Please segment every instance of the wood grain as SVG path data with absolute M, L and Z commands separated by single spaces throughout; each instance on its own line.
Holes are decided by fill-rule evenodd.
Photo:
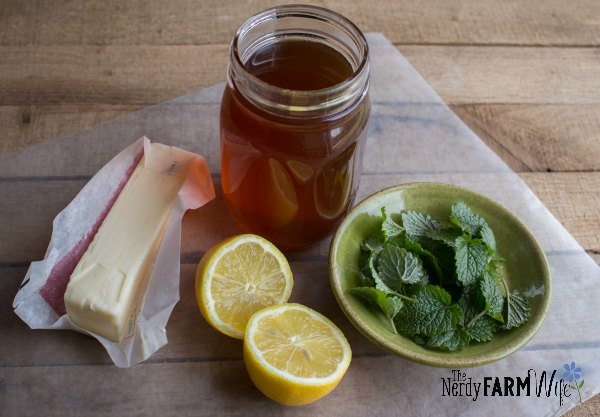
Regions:
M 3 404 L 3 415 L 7 417 L 40 416 L 39 404 L 43 404 L 44 416 L 102 416 L 106 415 L 149 416 L 236 416 L 261 415 L 309 416 L 320 415 L 325 411 L 328 416 L 340 417 L 374 415 L 390 417 L 400 415 L 408 408 L 419 410 L 425 407 L 417 401 L 422 394 L 420 385 L 411 383 L 423 370 L 419 367 L 406 365 L 405 361 L 389 355 L 374 357 L 355 357 L 345 377 L 331 394 L 314 404 L 301 407 L 282 407 L 263 396 L 251 383 L 242 360 L 216 361 L 193 361 L 170 363 L 150 363 L 126 369 L 118 369 L 111 365 L 81 366 L 21 367 L 0 368 L 0 378 L 3 382 L 3 392 L 12 399 Z M 441 384 L 439 378 L 450 376 L 449 370 L 439 369 L 432 373 L 430 402 L 425 412 L 443 416 L 445 405 L 453 399 L 440 397 Z M 519 399 L 497 399 L 498 409 L 510 416 L 510 402 Z M 466 399 L 460 398 L 454 400 L 454 407 L 458 406 L 457 402 Z M 520 401 L 536 401 L 531 398 L 521 398 Z M 377 402 L 372 398 L 383 398 Z
M 65 0 L 22 2 L 18 0 L 4 0 L 0 9 L 0 45 L 147 45 L 174 45 L 228 43 L 238 26 L 249 16 L 268 7 L 287 2 L 260 0 L 238 2 L 213 0 L 205 1 L 201 5 L 192 0 L 177 0 L 165 2 L 139 1 L 125 3 L 117 0 L 86 2 L 72 2 Z M 597 17 L 600 13 L 600 5 L 594 0 L 577 1 L 577 7 L 560 0 L 512 1 L 476 0 L 415 2 L 408 0 L 385 1 L 379 0 L 364 2 L 357 0 L 306 1 L 327 7 L 349 16 L 363 31 L 381 31 L 395 43 L 433 44 L 589 45 L 600 45 L 600 32 Z
M 19 151 L 31 146 L 82 130 L 95 125 L 118 117 L 139 109 L 140 105 L 72 104 L 51 104 L 45 105 L 0 106 L 0 124 L 3 136 L 0 142 L 0 155 Z
M 226 45 L 205 45 L 199 46 L 54 46 L 0 47 L 0 54 L 3 58 L 0 62 L 0 105 L 29 105 L 55 103 L 151 104 L 211 85 L 224 80 L 228 57 Z
M 600 54 L 597 48 L 581 48 L 491 47 L 483 48 L 475 46 L 410 46 L 398 45 L 399 49 L 423 77 L 442 97 L 448 104 L 487 103 L 526 103 L 537 104 L 600 103 Z
M 248 410 L 279 413 L 284 412 L 255 390 L 246 375 L 241 355 L 241 342 L 224 336 L 209 327 L 199 314 L 193 290 L 195 265 L 182 265 L 181 299 L 174 311 L 167 328 L 169 343 L 144 364 L 127 369 L 119 369 L 113 366 L 100 344 L 91 338 L 74 332 L 29 330 L 12 312 L 11 301 L 25 272 L 25 268 L 0 268 L 0 328 L 6 339 L 13 343 L 0 345 L 0 402 L 5 416 L 39 415 L 38 402 L 44 401 L 44 415 L 103 415 L 107 414 L 174 415 L 235 415 L 247 415 Z M 319 410 L 340 409 L 344 416 L 362 414 L 364 410 L 355 408 L 363 405 L 380 409 L 379 415 L 388 415 L 391 406 L 386 402 L 373 403 L 368 399 L 393 391 L 394 385 L 381 384 L 376 393 L 364 394 L 364 380 L 381 381 L 401 374 L 406 375 L 406 363 L 381 351 L 359 334 L 347 321 L 333 301 L 328 284 L 326 262 L 309 262 L 291 263 L 296 279 L 293 301 L 300 301 L 325 314 L 341 328 L 352 346 L 354 359 L 348 375 L 340 387 L 316 406 Z M 315 410 L 308 408 L 285 409 L 285 414 L 311 415 Z M 598 403 L 597 399 L 592 399 L 581 408 L 592 413 Z M 576 302 L 582 296 L 566 292 L 565 301 Z M 229 401 L 233 391 L 237 397 L 234 408 Z M 348 402 L 348 398 L 363 398 L 359 401 Z M 80 383 L 87 380 L 95 380 L 94 384 Z M 413 371 L 421 372 L 419 367 L 409 367 Z M 600 255 L 593 258 L 600 263 Z M 581 415 L 576 411 L 568 415 Z M 343 407 L 338 401 L 347 402 Z
M 597 417 L 599 414 L 598 410 L 600 410 L 600 393 L 584 402 L 583 404 L 576 407 L 564 414 L 564 417 Z
M 12 301 L 27 271 L 27 267 L 0 267 L 0 329 L 5 338 L 13 343 L 0 345 L 0 367 L 33 367 L 113 364 L 103 347 L 92 338 L 72 331 L 32 330 L 13 313 Z M 181 265 L 180 289 L 181 299 L 174 309 L 167 326 L 168 344 L 153 355 L 147 362 L 154 363 L 182 362 L 189 361 L 222 362 L 242 359 L 241 341 L 224 336 L 209 326 L 199 313 L 194 288 L 197 259 L 192 262 Z M 335 302 L 329 283 L 327 261 L 322 260 L 297 260 L 290 263 L 294 276 L 294 288 L 291 301 L 302 303 L 324 314 L 340 327 L 349 341 L 355 357 L 384 356 L 384 352 L 360 335 L 345 317 Z M 554 332 L 561 329 L 561 319 L 556 319 L 548 322 L 529 348 L 536 350 L 536 346 L 548 347 L 556 343 Z M 573 340 L 599 340 L 586 333 L 595 330 L 594 322 L 584 321 L 576 329 L 572 329 Z M 564 303 L 594 302 L 586 293 L 570 293 L 566 290 L 562 297 Z M 560 282 L 555 282 L 555 291 L 561 288 Z M 600 262 L 600 256 L 594 255 L 595 262 Z
M 600 106 L 596 104 L 591 105 L 547 104 L 489 104 L 480 105 L 451 105 L 452 110 L 514 170 L 519 172 L 526 171 L 542 172 L 547 171 L 600 171 Z
M 464 104 L 449 107 L 516 172 L 531 171 L 535 172 L 558 171 L 600 171 L 600 105 L 566 104 L 562 105 L 508 104 Z M 0 124 L 3 128 L 3 139 L 0 143 L 0 155 L 21 150 L 27 147 L 107 121 L 139 109 L 141 105 L 79 104 L 48 104 L 27 106 L 0 106 Z
M 46 181 L 37 180 L 0 182 L 0 195 L 11 195 L 11 199 L 0 200 L 0 215 L 4 220 L 0 225 L 0 235 L 4 237 L 0 242 L 0 266 L 25 265 L 34 260 L 43 258 L 51 235 L 53 219 L 81 189 L 87 180 L 72 180 Z M 600 206 L 599 195 L 588 190 L 600 189 L 600 173 L 526 173 L 521 176 L 541 200 L 573 236 L 585 250 L 600 253 L 600 231 L 589 224 L 600 224 L 600 212 L 588 208 Z M 218 198 L 203 208 L 190 212 L 186 215 L 182 229 L 182 257 L 189 262 L 197 261 L 202 253 L 223 239 L 240 232 L 227 213 L 220 194 L 220 184 L 216 182 Z M 362 199 L 380 189 L 403 182 L 419 180 L 419 176 L 401 175 L 375 175 L 363 177 L 358 199 Z M 469 181 L 470 188 L 485 188 L 490 179 L 489 175 L 450 176 L 442 173 L 438 180 Z M 317 256 L 324 260 L 329 246 L 326 241 L 304 253 L 303 257 Z M 539 239 L 550 249 L 560 250 L 564 246 L 543 231 L 539 231 Z M 429 174 L 430 179 L 436 179 Z
M 408 0 L 323 0 L 315 3 L 338 10 L 356 22 L 365 31 L 381 31 L 395 43 L 452 109 L 516 171 L 535 171 L 520 175 L 584 247 L 595 252 L 599 249 L 598 173 L 599 166 L 599 142 L 600 3 L 593 0 L 578 0 L 575 4 L 558 0 L 515 1 L 475 0 L 413 2 Z M 278 2 L 259 0 L 240 2 L 210 0 L 200 3 L 190 0 L 120 2 L 116 0 L 79 2 L 65 0 L 1 1 L 0 9 L 0 153 L 13 151 L 50 139 L 223 80 L 227 46 L 236 27 L 252 13 Z M 20 350 L 0 343 L 0 361 L 18 356 L 23 364 L 48 360 L 40 339 L 54 352 L 78 353 L 78 364 L 100 364 L 96 366 L 0 368 L 0 406 L 3 415 L 39 415 L 39 409 L 28 406 L 43 398 L 45 415 L 64 415 L 68 401 L 74 414 L 183 414 L 205 410 L 212 414 L 240 412 L 221 399 L 232 392 L 230 380 L 235 379 L 244 404 L 262 414 L 278 414 L 284 411 L 268 404 L 244 378 L 243 364 L 235 357 L 236 346 L 222 342 L 223 361 L 168 364 L 170 357 L 203 360 L 217 351 L 198 351 L 193 328 L 198 322 L 186 318 L 193 313 L 193 300 L 185 299 L 174 313 L 182 321 L 171 330 L 169 350 L 157 353 L 159 362 L 132 372 L 107 373 L 106 355 L 95 341 L 71 332 L 27 332 L 8 306 L 24 267 L 5 268 L 0 266 L 0 329 L 6 329 L 34 354 L 26 362 Z M 49 237 L 49 219 L 62 207 L 49 196 L 39 208 L 42 218 L 25 222 L 28 235 L 39 237 L 39 242 L 23 239 L 14 247 L 4 244 L 0 253 L 10 253 L 11 262 L 41 255 Z M 75 399 L 49 396 L 47 386 L 56 386 L 56 381 L 79 383 L 83 375 L 94 379 L 109 396 L 83 395 Z M 348 396 L 363 399 L 365 391 L 352 386 L 344 395 L 333 397 L 328 410 L 344 410 L 344 414 L 374 414 L 379 410 L 346 409 Z M 379 357 L 363 357 L 354 363 L 361 369 L 394 375 L 403 372 Z M 600 394 L 566 414 L 570 417 L 598 416 Z M 298 259 L 293 266 L 308 274 L 318 274 L 318 262 Z M 61 183 L 53 188 L 65 198 L 79 189 L 82 183 Z M 139 391 L 149 395 L 150 401 L 141 401 L 130 387 L 132 379 L 140 382 Z M 72 358 L 58 354 L 56 365 L 74 363 Z M 155 382 L 157 378 L 177 382 L 169 389 Z M 287 409 L 285 414 L 311 414 L 311 410 Z M 190 252 L 189 262 L 195 261 L 200 252 Z M 116 378 L 121 389 L 107 385 Z M 208 382 L 197 375 L 215 375 Z M 20 216 L 14 206 L 10 216 Z M 32 200 L 23 193 L 23 204 Z M 573 171 L 558 174 L 542 171 Z M 39 197 L 49 190 L 41 187 Z M 185 330 L 192 338 L 181 337 Z
M 111 360 L 101 345 L 92 338 L 74 332 L 37 330 L 33 331 L 13 313 L 11 306 L 15 294 L 25 275 L 26 267 L 0 268 L 4 276 L 0 282 L 0 328 L 11 343 L 0 348 L 0 367 L 19 366 L 58 366 L 112 364 Z M 217 361 L 238 360 L 242 358 L 241 341 L 226 337 L 209 326 L 199 313 L 194 287 L 196 266 L 199 258 L 192 263 L 182 265 L 180 285 L 181 300 L 176 306 L 167 326 L 168 344 L 151 357 L 150 362 L 167 362 L 193 360 L 202 361 Z M 294 261 L 290 264 L 296 280 L 291 302 L 300 302 L 326 315 L 342 329 L 352 346 L 354 354 L 359 356 L 384 354 L 381 350 L 363 338 L 346 319 L 335 302 L 329 285 L 327 264 L 325 260 L 319 261 Z
M 520 175 L 527 184 L 561 222 L 576 238 L 585 249 L 600 254 L 600 232 L 594 225 L 600 224 L 600 219 L 597 215 L 598 211 L 595 207 L 600 207 L 600 173 L 576 173 L 562 173 L 542 174 L 524 173 Z
M 224 80 L 227 62 L 227 44 L 192 46 L 0 46 L 0 74 L 0 105 L 27 106 L 53 103 L 74 104 L 88 103 L 124 105 L 129 104 L 153 104 Z M 600 104 L 600 54 L 596 48 L 487 47 L 471 46 L 413 46 L 401 45 L 399 49 L 428 82 L 448 104 L 517 103 L 540 104 Z

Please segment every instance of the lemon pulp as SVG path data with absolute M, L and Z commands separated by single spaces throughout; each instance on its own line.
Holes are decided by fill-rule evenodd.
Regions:
M 351 350 L 341 331 L 329 320 L 317 312 L 299 304 L 283 304 L 264 309 L 254 314 L 248 324 L 244 345 L 244 356 L 249 374 L 253 382 L 264 394 L 278 402 L 288 405 L 299 405 L 314 402 L 330 392 L 336 387 L 348 368 L 351 358 Z
M 254 235 L 241 235 L 229 239 L 219 244 L 204 256 L 199 265 L 196 278 L 196 292 L 200 310 L 208 322 L 219 331 L 233 337 L 243 338 L 247 322 L 253 313 L 265 307 L 286 302 L 290 295 L 293 284 L 292 274 L 286 259 L 276 247 L 261 237 Z

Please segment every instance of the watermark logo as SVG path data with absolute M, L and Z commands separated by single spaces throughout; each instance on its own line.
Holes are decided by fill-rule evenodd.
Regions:
M 487 397 L 544 397 L 548 398 L 553 397 L 557 398 L 561 407 L 566 399 L 572 396 L 571 390 L 577 390 L 580 404 L 582 402 L 581 389 L 584 384 L 582 368 L 571 362 L 563 365 L 564 371 L 561 378 L 557 378 L 557 370 L 549 371 L 544 370 L 540 372 L 530 368 L 525 375 L 517 376 L 485 376 L 478 379 L 468 375 L 467 372 L 457 369 L 451 370 L 450 376 L 441 378 L 442 386 L 441 397 L 466 397 L 474 401 Z
M 571 385 L 570 386 L 571 389 L 577 390 L 579 398 L 579 402 L 582 403 L 581 391 L 580 391 L 584 384 L 584 379 L 581 379 L 582 373 L 582 368 L 576 366 L 575 362 L 571 362 L 570 364 L 564 364 L 563 367 L 565 370 L 562 377 L 564 380 L 568 380 Z

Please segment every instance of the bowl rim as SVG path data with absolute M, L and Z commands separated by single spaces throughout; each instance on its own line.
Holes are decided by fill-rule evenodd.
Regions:
M 384 188 L 366 197 L 350 210 L 338 227 L 330 244 L 328 260 L 329 278 L 332 291 L 340 308 L 346 317 L 359 332 L 370 341 L 386 351 L 411 361 L 425 365 L 444 368 L 472 367 L 479 366 L 494 362 L 509 356 L 523 347 L 537 334 L 545 319 L 551 303 L 552 295 L 552 282 L 550 270 L 545 252 L 529 228 L 515 215 L 501 204 L 488 197 L 464 187 L 452 184 L 437 182 L 407 182 Z M 391 343 L 363 321 L 351 314 L 346 295 L 341 287 L 341 280 L 336 267 L 337 261 L 337 250 L 340 241 L 346 229 L 357 215 L 362 213 L 364 208 L 370 201 L 379 196 L 404 190 L 424 186 L 431 186 L 458 190 L 461 193 L 467 193 L 498 209 L 521 227 L 527 237 L 533 245 L 533 255 L 539 259 L 542 267 L 542 280 L 545 288 L 540 307 L 540 318 L 518 339 L 491 351 L 471 357 L 441 357 L 445 352 L 431 350 L 431 354 L 416 352 L 405 348 L 401 345 Z M 409 340 L 406 336 L 398 335 Z

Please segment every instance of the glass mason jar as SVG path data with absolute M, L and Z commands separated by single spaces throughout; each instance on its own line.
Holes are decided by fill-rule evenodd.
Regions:
M 302 5 L 289 5 L 271 8 L 251 17 L 237 31 L 231 45 L 227 84 L 222 98 L 220 118 L 222 183 L 223 196 L 229 211 L 236 223 L 246 231 L 261 235 L 285 250 L 301 249 L 314 244 L 329 234 L 349 209 L 358 188 L 370 109 L 368 93 L 369 81 L 369 62 L 368 45 L 362 32 L 345 17 L 324 8 Z

